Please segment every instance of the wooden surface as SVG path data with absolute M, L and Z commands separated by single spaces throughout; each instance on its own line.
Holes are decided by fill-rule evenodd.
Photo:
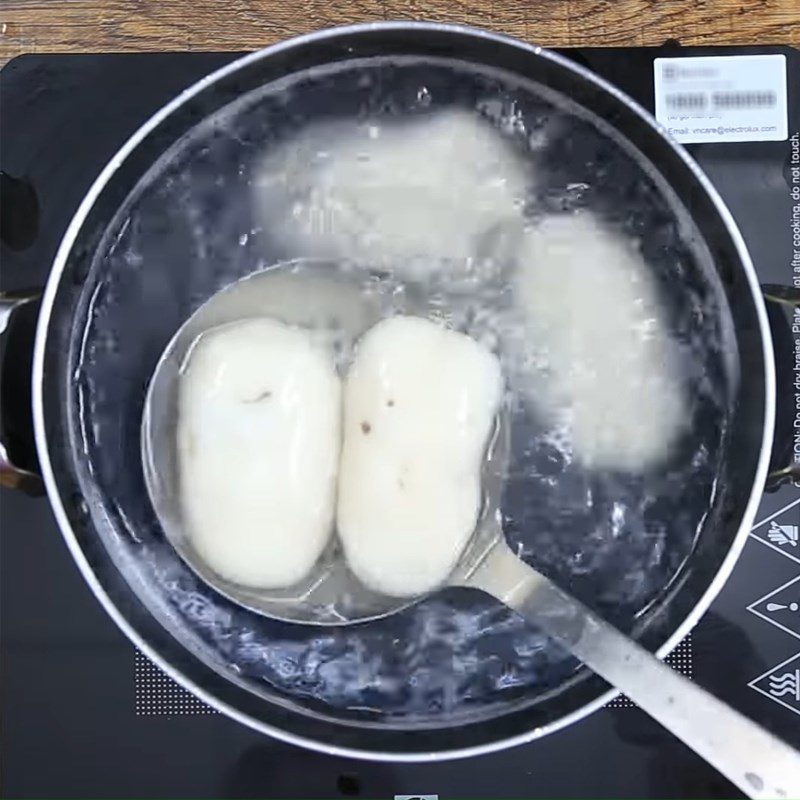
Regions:
M 466 23 L 492 29 L 548 46 L 588 45 L 659 44 L 672 37 L 686 44 L 789 43 L 800 46 L 800 0 L 349 0 L 209 0 L 0 0 L 0 62 L 25 52 L 73 52 L 187 50 L 252 50 L 285 38 L 322 27 L 362 21 L 412 18 Z

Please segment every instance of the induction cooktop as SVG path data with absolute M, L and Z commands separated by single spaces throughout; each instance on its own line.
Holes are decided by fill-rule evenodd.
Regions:
M 120 633 L 95 600 L 71 560 L 45 498 L 32 498 L 3 488 L 0 495 L 0 791 L 7 798 L 415 797 L 464 798 L 673 797 L 730 798 L 741 794 L 677 740 L 623 698 L 577 724 L 526 746 L 473 759 L 424 765 L 368 763 L 317 754 L 268 739 L 216 713 L 165 676 Z M 660 48 L 566 49 L 563 53 L 613 82 L 652 111 L 656 108 L 715 183 L 741 228 L 762 283 L 800 287 L 800 167 L 800 95 L 800 52 L 784 47 L 684 48 L 670 41 Z M 0 163 L 2 195 L 0 288 L 5 291 L 43 286 L 62 232 L 94 177 L 127 137 L 161 105 L 201 76 L 237 57 L 237 53 L 161 53 L 126 55 L 30 55 L 12 60 L 0 72 Z M 669 663 L 800 749 L 800 488 L 786 484 L 773 493 L 765 493 L 746 547 L 727 585 L 693 632 L 671 656 Z M 764 86 L 741 90 L 741 105 L 751 109 L 788 102 L 782 117 L 726 118 L 725 124 L 699 122 L 690 82 L 699 57 L 726 57 L 724 68 L 755 75 L 748 63 L 729 60 L 752 55 L 783 56 L 785 87 L 764 72 Z M 779 435 L 787 456 L 800 460 L 800 311 L 793 320 L 775 311 L 772 323 L 786 355 L 779 392 Z M 24 413 L 13 423 L 22 433 L 29 422 Z

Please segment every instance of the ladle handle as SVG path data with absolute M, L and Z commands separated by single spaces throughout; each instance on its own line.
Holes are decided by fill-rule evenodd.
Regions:
M 595 672 L 624 693 L 643 710 L 669 730 L 751 798 L 800 798 L 800 753 L 665 664 L 516 557 L 504 543 L 498 543 L 464 583 L 490 593 L 558 641 Z M 800 687 L 792 682 L 800 677 L 794 674 L 786 680 L 800 694 Z

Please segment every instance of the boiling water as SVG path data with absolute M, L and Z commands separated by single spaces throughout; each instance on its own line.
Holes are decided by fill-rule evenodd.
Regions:
M 447 590 L 390 618 L 352 627 L 317 629 L 274 622 L 232 604 L 203 585 L 167 545 L 146 499 L 139 463 L 139 429 L 145 389 L 158 357 L 179 325 L 211 295 L 245 275 L 295 256 L 284 238 L 273 236 L 261 205 L 253 200 L 267 151 L 284 146 L 312 120 L 351 118 L 354 124 L 376 125 L 445 108 L 466 109 L 494 125 L 530 172 L 522 210 L 528 223 L 546 214 L 590 210 L 615 234 L 633 241 L 650 269 L 675 353 L 687 409 L 687 428 L 662 465 L 642 473 L 588 469 L 575 458 L 564 430 L 541 415 L 530 399 L 519 350 L 526 342 L 509 276 L 519 267 L 506 245 L 453 261 L 426 263 L 423 280 L 384 263 L 378 270 L 338 260 L 326 279 L 333 301 L 307 275 L 274 273 L 275 294 L 264 310 L 290 322 L 319 322 L 341 332 L 341 367 L 346 365 L 354 336 L 376 318 L 399 312 L 438 317 L 500 353 L 508 383 L 507 410 L 512 452 L 500 503 L 506 535 L 518 553 L 627 630 L 664 592 L 689 554 L 714 499 L 716 471 L 723 452 L 731 382 L 726 318 L 701 242 L 658 178 L 602 126 L 536 87 L 513 85 L 507 78 L 444 61 L 423 64 L 409 60 L 342 66 L 268 88 L 217 115 L 171 149 L 130 196 L 97 252 L 76 334 L 74 409 L 86 492 L 114 528 L 104 542 L 145 603 L 188 646 L 219 671 L 257 691 L 274 692 L 331 709 L 364 709 L 396 724 L 495 713 L 522 696 L 530 698 L 561 682 L 577 666 L 562 650 L 492 599 L 464 590 Z M 608 310 L 587 302 L 585 310 L 601 325 Z M 351 309 L 332 318 L 329 303 Z

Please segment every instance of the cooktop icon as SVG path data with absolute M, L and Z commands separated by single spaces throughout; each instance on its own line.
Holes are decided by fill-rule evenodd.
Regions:
M 794 636 L 800 638 L 800 575 L 764 596 L 747 607 L 750 612 Z
M 800 563 L 800 519 L 800 496 L 796 498 L 755 524 L 751 529 L 750 536 L 768 547 L 794 561 Z
M 768 539 L 774 544 L 781 546 L 786 546 L 797 547 L 800 536 L 800 526 L 792 525 L 779 525 L 773 520 L 770 525 L 767 535 Z
M 800 652 L 798 654 L 772 668 L 767 672 L 750 682 L 748 686 L 777 703 L 800 715 Z
M 800 669 L 797 669 L 792 672 L 787 672 L 780 675 L 770 676 L 768 682 L 770 694 L 775 697 L 780 697 L 788 695 L 800 703 Z

